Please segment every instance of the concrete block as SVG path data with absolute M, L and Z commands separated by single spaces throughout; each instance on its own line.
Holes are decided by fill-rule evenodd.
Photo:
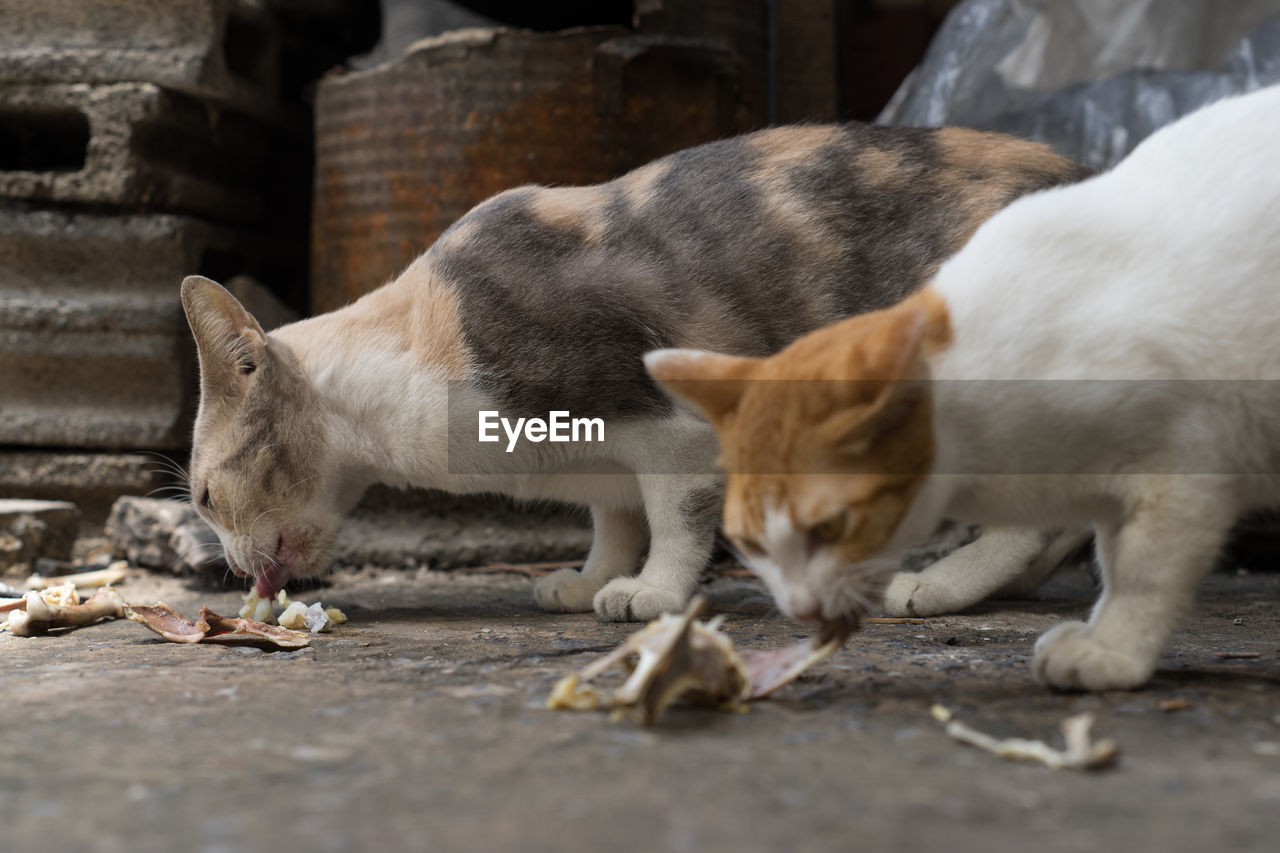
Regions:
M 179 448 L 187 444 L 196 391 L 194 347 L 179 305 L 179 287 L 182 277 L 197 271 L 221 280 L 255 269 L 261 260 L 250 234 L 175 215 L 104 215 L 0 206 L 0 379 L 0 444 L 79 447 L 100 449 Z
M 0 81 L 30 83 L 144 81 L 235 106 L 253 114 L 278 117 L 281 68 L 280 37 L 274 18 L 260 0 L 42 0 L 26 3 L 6 3 L 5 24 L 0 30 Z
M 343 525 L 335 546 L 335 564 L 346 567 L 426 567 L 441 569 L 479 566 L 498 561 L 515 563 L 583 560 L 591 543 L 591 527 L 585 513 L 556 508 L 522 509 L 501 498 L 458 496 L 422 491 L 403 493 L 380 488 L 372 491 Z M 203 573 L 221 576 L 227 569 L 217 537 L 186 501 L 122 496 L 113 505 L 105 529 L 115 555 L 136 564 L 186 575 Z
M 136 565 L 165 570 L 181 575 L 195 574 L 207 571 L 221 573 L 226 569 L 226 564 L 216 535 L 198 515 L 188 501 L 127 496 L 121 496 L 113 506 L 105 528 L 114 554 Z
M 557 506 L 522 507 L 505 498 L 490 496 L 463 496 L 428 490 L 398 491 L 375 486 L 345 522 L 335 544 L 335 561 L 339 566 L 422 567 L 445 569 L 479 566 L 494 562 L 537 563 L 560 560 L 573 561 L 585 559 L 593 537 L 587 511 Z
M 294 163 L 308 180 L 307 143 L 226 108 L 213 106 L 146 82 L 103 85 L 0 85 L 0 199 L 81 203 L 199 214 L 223 221 L 252 222 L 262 217 L 265 208 L 263 174 L 279 182 L 281 169 Z
M 174 479 L 167 469 L 172 464 L 155 454 L 138 454 L 5 450 L 0 453 L 0 494 L 44 500 L 67 500 L 77 504 L 87 524 L 101 525 L 113 502 L 122 494 L 146 494 L 166 486 Z
M 79 529 L 80 513 L 75 504 L 69 502 L 14 499 L 0 499 L 0 577 L 23 578 L 30 574 L 35 561 L 40 558 L 59 560 L 69 559 Z

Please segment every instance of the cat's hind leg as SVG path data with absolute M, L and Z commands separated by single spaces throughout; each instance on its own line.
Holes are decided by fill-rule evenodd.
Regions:
M 900 572 L 894 576 L 885 592 L 884 607 L 889 616 L 906 617 L 928 616 L 958 612 L 983 600 L 993 593 L 1022 578 L 1056 541 L 1059 531 L 1045 532 L 1029 528 L 993 526 L 984 529 L 978 539 L 956 550 L 919 572 Z
M 1180 615 L 1191 605 L 1198 582 L 1211 570 L 1236 517 L 1229 494 L 1200 494 L 1190 498 L 1185 492 L 1143 498 L 1120 524 L 1099 526 L 1096 536 L 1097 552 L 1102 571 L 1103 592 L 1088 622 L 1066 622 L 1045 633 L 1037 642 L 1033 668 L 1037 679 L 1053 688 L 1095 690 L 1138 688 L 1149 679 Z
M 587 559 L 581 571 L 569 568 L 559 570 L 539 580 L 534 586 L 535 600 L 543 610 L 558 612 L 587 612 L 592 610 L 594 597 L 612 578 L 633 573 L 639 564 L 648 533 L 641 508 L 618 508 L 593 506 L 591 510 L 593 522 L 593 540 Z
M 595 595 L 593 607 L 600 618 L 609 621 L 648 621 L 663 614 L 682 610 L 694 593 L 711 554 L 724 490 L 716 476 L 641 475 L 639 481 L 650 532 L 649 555 L 638 577 L 613 579 Z

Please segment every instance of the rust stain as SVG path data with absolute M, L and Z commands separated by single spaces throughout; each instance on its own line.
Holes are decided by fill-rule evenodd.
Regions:
M 734 133 L 719 111 L 722 94 L 716 80 L 645 58 L 625 70 L 623 111 L 615 116 L 599 114 L 591 63 L 596 46 L 623 31 L 597 30 L 554 34 L 504 32 L 465 59 L 437 61 L 426 51 L 410 54 L 380 73 L 323 81 L 317 105 L 317 161 L 312 254 L 312 308 L 316 313 L 340 307 L 395 277 L 457 219 L 481 201 L 505 189 L 526 184 L 579 185 L 604 182 L 667 153 Z

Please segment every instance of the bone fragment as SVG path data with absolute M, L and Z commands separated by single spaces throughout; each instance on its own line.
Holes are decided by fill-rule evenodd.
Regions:
M 1113 765 L 1119 749 L 1113 740 L 1107 739 L 1093 742 L 1089 733 L 1095 718 L 1092 713 L 1086 712 L 1065 719 L 1060 725 L 1066 747 L 1061 750 L 1052 747 L 1042 741 L 1019 738 L 998 739 L 954 719 L 950 710 L 938 704 L 931 707 L 931 715 L 939 722 L 944 724 L 946 733 L 953 738 L 1006 759 L 1038 762 L 1053 769 L 1077 769 L 1084 770 L 1101 769 Z
M 550 708 L 574 710 L 612 709 L 615 716 L 633 716 L 645 725 L 652 725 L 665 708 L 678 699 L 739 711 L 750 699 L 761 698 L 797 677 L 801 671 L 837 649 L 853 628 L 852 623 L 828 629 L 822 635 L 793 647 L 777 651 L 737 653 L 728 637 L 719 630 L 719 618 L 703 623 L 696 621 L 706 607 L 704 598 L 696 597 L 682 615 L 664 615 L 628 638 L 621 646 L 576 674 L 565 677 L 555 685 L 546 705 Z M 621 663 L 630 668 L 630 675 L 620 687 L 611 692 L 592 687 L 587 682 Z
M 102 587 L 118 583 L 126 578 L 128 563 L 122 560 L 111 564 L 104 569 L 55 577 L 43 577 L 39 575 L 31 575 L 24 584 L 28 590 L 42 590 L 46 588 L 70 583 L 82 588 Z
M 24 595 L 25 609 L 16 609 L 9 613 L 9 626 L 16 636 L 31 636 L 44 633 L 53 628 L 76 627 L 92 624 L 103 618 L 118 618 L 123 615 L 124 602 L 116 590 L 110 586 L 99 588 L 85 604 L 50 602 L 41 592 L 33 591 Z

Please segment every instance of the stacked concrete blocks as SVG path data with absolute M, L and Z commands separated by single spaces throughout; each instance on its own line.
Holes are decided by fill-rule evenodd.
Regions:
M 0 82 L 28 84 L 71 82 L 97 84 L 127 81 L 146 81 L 267 118 L 280 109 L 280 40 L 273 15 L 262 0 L 40 0 L 13 11 L 0 32 Z
M 223 281 L 243 273 L 299 293 L 305 289 L 311 151 L 309 117 L 298 92 L 299 33 L 336 32 L 370 12 L 352 0 L 326 0 L 311 13 L 285 0 L 45 0 L 30 4 L 1 0 L 6 7 L 0 35 L 0 445 L 53 458 L 74 448 L 78 456 L 150 449 L 179 451 L 187 444 L 195 396 L 194 353 L 177 298 L 181 278 L 197 272 Z M 313 77 L 345 56 L 333 54 L 341 39 L 318 38 L 302 64 Z M 0 478 L 5 493 L 29 493 L 35 485 Z M 109 483 L 84 483 L 100 497 Z M 137 476 L 127 465 L 122 490 Z M 85 469 L 120 470 L 111 464 Z
M 0 398 L 0 444 L 105 449 L 179 449 L 187 443 L 194 390 L 194 355 L 177 298 L 177 285 L 186 273 L 252 264 L 254 248 L 239 231 L 173 214 L 116 214 L 11 206 L 0 215 Z

